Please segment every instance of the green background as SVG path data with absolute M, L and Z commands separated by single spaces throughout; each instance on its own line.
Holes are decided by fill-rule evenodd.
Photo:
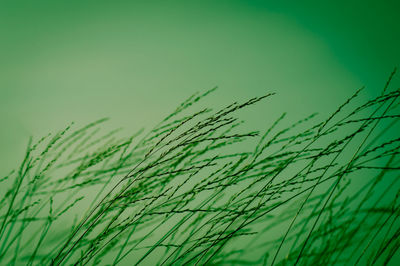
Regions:
M 305 1 L 239 1 L 10 1 L 0 0 L 0 175 L 4 174 L 17 166 L 16 162 L 22 159 L 29 136 L 39 137 L 63 128 L 72 121 L 82 124 L 104 117 L 112 118 L 109 127 L 124 127 L 128 132 L 143 126 L 147 128 L 155 124 L 184 99 L 195 92 L 219 86 L 219 90 L 207 100 L 210 105 L 258 96 L 271 91 L 277 92 L 276 96 L 249 118 L 249 125 L 274 119 L 287 110 L 293 119 L 314 112 L 331 112 L 358 88 L 365 85 L 366 89 L 362 97 L 370 97 L 378 94 L 392 70 L 400 61 L 400 26 L 398 22 L 399 6 L 398 1 Z M 396 77 L 394 84 L 398 86 L 400 78 Z

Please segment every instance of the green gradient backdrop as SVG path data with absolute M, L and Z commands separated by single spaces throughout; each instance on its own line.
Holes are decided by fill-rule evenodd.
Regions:
M 113 118 L 109 126 L 122 126 L 129 130 L 153 125 L 182 100 L 194 92 L 218 85 L 220 89 L 209 99 L 211 104 L 256 96 L 273 90 L 279 94 L 248 121 L 268 121 L 268 117 L 276 118 L 283 110 L 295 117 L 315 112 L 330 112 L 360 86 L 367 85 L 365 96 L 375 95 L 382 87 L 391 71 L 400 61 L 400 24 L 396 18 L 400 11 L 398 1 L 331 1 L 285 1 L 286 4 L 273 4 L 266 1 L 145 1 L 141 3 L 134 1 L 0 1 L 0 175 L 4 174 L 16 166 L 16 160 L 21 160 L 28 137 L 32 135 L 38 137 L 61 128 L 70 122 L 85 123 L 105 116 Z M 397 76 L 394 84 L 400 84 Z

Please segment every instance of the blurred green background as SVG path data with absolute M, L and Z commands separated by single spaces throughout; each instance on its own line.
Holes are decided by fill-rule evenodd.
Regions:
M 29 136 L 39 137 L 62 128 L 72 121 L 82 124 L 104 117 L 111 117 L 110 127 L 124 127 L 127 131 L 154 125 L 184 99 L 197 91 L 205 90 L 218 85 L 220 89 L 208 99 L 210 104 L 247 98 L 274 91 L 278 94 L 249 118 L 251 123 L 267 121 L 268 117 L 276 118 L 285 110 L 295 117 L 317 112 L 331 112 L 359 87 L 366 85 L 365 97 L 376 95 L 383 86 L 392 70 L 400 61 L 400 24 L 398 18 L 400 3 L 396 1 L 286 1 L 280 4 L 275 1 L 88 1 L 0 1 L 0 175 L 10 171 L 22 159 Z M 400 78 L 396 77 L 394 84 L 398 86 Z

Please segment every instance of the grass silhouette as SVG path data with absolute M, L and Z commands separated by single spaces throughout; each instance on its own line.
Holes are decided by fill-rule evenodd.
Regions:
M 213 92 L 215 88 L 202 94 L 197 93 L 187 99 L 173 112 L 150 131 L 142 130 L 126 138 L 117 137 L 118 130 L 102 133 L 101 127 L 108 119 L 102 119 L 75 130 L 73 124 L 53 135 L 50 134 L 36 141 L 30 140 L 23 160 L 19 167 L 0 180 L 4 192 L 1 197 L 0 214 L 0 261 L 2 265 L 81 265 L 90 264 L 113 265 L 214 265 L 379 264 L 386 264 L 393 260 L 400 245 L 399 158 L 400 139 L 398 135 L 400 89 L 389 89 L 393 72 L 381 94 L 365 102 L 359 99 L 362 89 L 357 91 L 326 119 L 313 114 L 286 127 L 282 126 L 287 116 L 279 115 L 266 131 L 246 131 L 237 115 L 241 110 L 267 100 L 273 100 L 272 93 L 240 103 L 235 102 L 219 110 L 208 108 L 193 112 L 193 106 Z

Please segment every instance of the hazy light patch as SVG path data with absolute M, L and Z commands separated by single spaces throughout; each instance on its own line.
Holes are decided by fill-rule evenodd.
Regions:
M 129 6 L 120 4 L 111 6 L 103 4 L 93 7 L 81 4 L 79 8 L 72 5 L 56 5 L 51 9 L 32 6 L 13 13 L 4 19 L 10 22 L 6 34 L 9 38 L 3 46 L 9 48 L 8 60 L 2 62 L 0 67 L 8 74 L 1 79 L 1 116 L 8 117 L 12 112 L 15 128 L 24 128 L 20 138 L 11 137 L 12 131 L 1 131 L 2 141 L 15 144 L 24 142 L 29 135 L 39 136 L 63 127 L 70 122 L 86 123 L 105 116 L 113 118 L 112 125 L 122 126 L 130 130 L 154 125 L 184 99 L 196 91 L 208 89 L 218 85 L 221 89 L 208 99 L 208 105 L 220 105 L 234 100 L 245 99 L 273 91 L 279 93 L 265 105 L 247 118 L 250 127 L 269 114 L 265 123 L 287 110 L 292 118 L 299 118 L 316 111 L 329 113 L 363 83 L 349 71 L 333 53 L 326 41 L 289 14 L 250 7 L 240 2 L 232 4 L 159 5 L 155 3 Z M 12 145 L 1 153 L 13 157 Z

